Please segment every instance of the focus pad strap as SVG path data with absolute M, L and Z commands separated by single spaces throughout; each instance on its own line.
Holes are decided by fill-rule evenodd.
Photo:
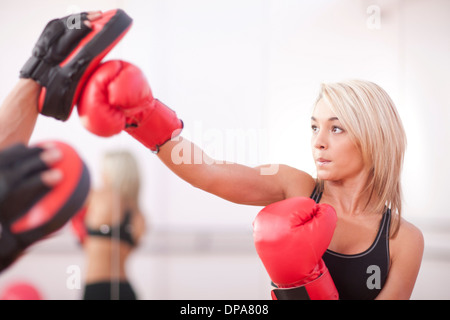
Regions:
M 289 288 L 277 289 L 273 289 L 272 292 L 272 296 L 274 300 L 311 300 L 307 291 L 305 287 L 301 286 L 302 287 Z
M 40 173 L 49 168 L 39 157 L 43 149 L 38 147 L 28 148 L 22 144 L 16 144 L 0 153 L 0 213 L 1 211 L 0 221 L 7 222 L 10 220 L 7 216 L 17 211 L 13 209 L 16 205 L 27 205 L 27 199 L 34 197 L 44 185 L 40 179 Z
M 54 66 L 62 62 L 79 43 L 83 38 L 91 29 L 83 23 L 87 18 L 87 13 L 81 13 L 50 21 L 45 28 L 34 47 L 32 51 L 32 55 L 21 69 L 20 74 L 20 78 L 30 78 L 45 86 L 48 84 L 49 71 Z
M 325 269 L 325 272 L 321 274 L 318 278 L 299 287 L 278 289 L 280 288 L 272 290 L 272 298 L 280 300 L 339 300 L 339 295 L 328 269 Z
M 87 20 L 87 13 L 82 13 L 80 14 L 76 14 L 59 19 L 54 20 L 49 23 L 54 23 L 50 26 L 53 29 L 47 40 L 48 44 L 45 43 L 46 47 L 44 47 L 44 55 L 54 63 L 61 63 L 69 54 L 92 29 L 84 24 L 84 21 Z M 35 50 L 38 46 L 36 44 Z

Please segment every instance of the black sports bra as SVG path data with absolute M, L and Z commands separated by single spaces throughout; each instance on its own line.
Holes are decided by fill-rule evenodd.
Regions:
M 93 229 L 86 226 L 88 236 L 92 236 L 105 237 L 113 239 L 117 239 L 125 242 L 134 247 L 136 244 L 132 234 L 132 228 L 131 221 L 132 213 L 128 209 L 125 213 L 125 216 L 123 220 L 120 224 L 115 226 L 111 226 L 106 224 L 101 225 L 98 229 Z
M 372 300 L 376 298 L 384 286 L 386 281 L 389 270 L 390 259 L 389 248 L 389 231 L 391 216 L 391 210 L 387 209 L 383 214 L 380 224 L 379 230 L 375 239 L 371 246 L 366 250 L 358 254 L 347 255 L 328 250 L 324 254 L 323 259 L 333 279 L 341 300 Z M 310 197 L 317 203 L 321 202 L 320 201 L 322 193 L 317 191 L 317 186 Z

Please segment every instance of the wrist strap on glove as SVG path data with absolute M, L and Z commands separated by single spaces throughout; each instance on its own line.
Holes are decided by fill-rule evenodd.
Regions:
M 338 300 L 339 298 L 338 293 L 333 280 L 328 270 L 316 279 L 300 287 L 277 289 L 272 289 L 271 295 L 273 300 Z

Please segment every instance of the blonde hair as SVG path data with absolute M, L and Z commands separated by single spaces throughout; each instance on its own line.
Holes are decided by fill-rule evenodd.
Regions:
M 127 151 L 111 151 L 104 154 L 102 161 L 102 167 L 103 173 L 107 180 L 107 182 L 124 200 L 129 201 L 136 205 L 138 204 L 139 193 L 140 189 L 140 180 L 138 164 L 132 154 Z
M 395 236 L 399 227 L 402 209 L 401 173 L 406 145 L 406 135 L 399 115 L 393 102 L 387 93 L 380 87 L 374 83 L 361 80 L 349 80 L 344 82 L 322 84 L 316 103 L 321 99 L 326 102 L 345 127 L 350 137 L 360 150 L 365 164 L 369 166 L 370 172 L 365 191 L 369 193 L 369 198 L 367 205 L 372 204 L 375 211 L 384 212 L 386 206 L 392 211 L 391 237 Z M 323 191 L 323 180 L 319 183 Z

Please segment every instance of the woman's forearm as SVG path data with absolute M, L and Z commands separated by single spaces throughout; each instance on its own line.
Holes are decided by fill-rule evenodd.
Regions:
M 3 102 L 0 108 L 0 150 L 12 144 L 20 142 L 27 145 L 34 128 L 38 114 L 38 109 L 37 107 L 39 94 L 41 89 L 40 85 L 34 81 L 29 79 L 20 79 L 16 85 Z
M 267 168 L 259 167 L 254 168 L 239 164 L 216 160 L 211 158 L 198 146 L 186 139 L 179 137 L 164 144 L 160 149 L 158 156 L 163 163 L 173 172 L 182 179 L 195 187 L 235 203 L 251 205 L 262 205 L 283 199 L 284 194 L 283 189 L 276 174 L 270 175 L 260 174 Z
M 202 149 L 190 141 L 181 137 L 179 137 L 164 144 L 160 149 L 158 156 L 163 163 L 172 171 L 182 179 L 191 184 L 206 191 L 209 178 L 213 178 L 208 173 L 210 166 L 214 164 L 215 160 L 211 159 Z

